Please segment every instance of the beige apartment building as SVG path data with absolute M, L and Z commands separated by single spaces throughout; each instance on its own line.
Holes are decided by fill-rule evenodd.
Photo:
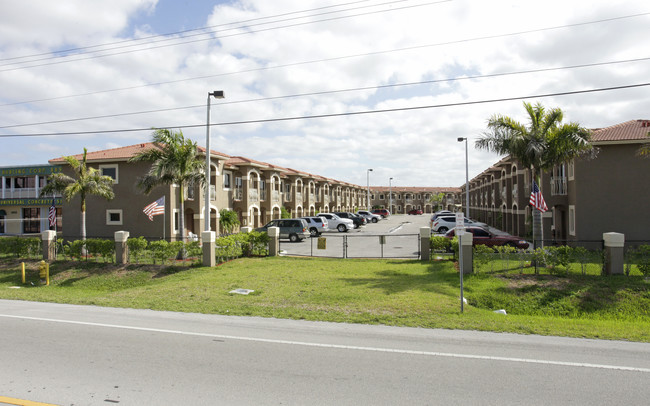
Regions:
M 293 217 L 312 215 L 321 212 L 340 210 L 353 210 L 360 205 L 360 197 L 365 189 L 359 186 L 239 156 L 235 157 L 216 151 L 211 151 L 210 208 L 210 229 L 217 232 L 219 224 L 219 209 L 229 209 L 237 213 L 242 226 L 259 227 L 274 219 L 281 218 L 282 207 Z M 117 231 L 129 231 L 131 236 L 177 240 L 191 234 L 200 235 L 205 226 L 205 188 L 196 185 L 187 188 L 184 213 L 180 212 L 180 193 L 177 185 L 160 186 L 147 195 L 137 188 L 137 180 L 149 170 L 150 163 L 143 162 L 133 163 L 128 160 L 146 149 L 155 148 L 154 143 L 142 143 L 125 147 L 86 153 L 87 165 L 114 179 L 115 198 L 109 201 L 96 196 L 87 196 L 86 230 L 88 237 L 109 238 Z M 65 219 L 63 233 L 64 238 L 74 239 L 80 236 L 80 201 L 77 197 L 70 202 L 64 202 L 62 215 Z M 157 200 L 164 196 L 165 214 L 149 218 L 143 211 L 144 207 Z M 49 161 L 52 166 L 66 173 L 69 169 L 61 157 Z M 185 236 L 180 235 L 180 215 L 184 216 Z M 205 160 L 205 148 L 199 147 L 197 153 Z
M 426 213 L 432 213 L 438 210 L 448 210 L 455 211 L 459 209 L 460 201 L 458 197 L 461 189 L 453 187 L 370 187 L 371 194 L 370 199 L 372 208 L 388 209 L 393 214 L 404 214 L 413 209 L 419 209 Z M 432 201 L 433 197 L 441 193 L 445 194 L 442 200 L 439 204 Z
M 650 242 L 650 217 L 648 209 L 650 200 L 650 159 L 641 157 L 637 153 L 641 145 L 649 141 L 650 120 L 633 120 L 592 131 L 592 143 L 599 151 L 594 159 L 582 158 L 560 165 L 542 174 L 540 188 L 549 210 L 543 214 L 543 225 L 544 241 L 554 243 L 577 242 L 598 244 L 606 232 L 616 232 L 624 234 L 627 241 Z M 532 234 L 531 224 L 532 214 L 529 202 L 531 187 L 531 171 L 509 157 L 505 157 L 469 181 L 470 216 L 512 234 L 530 238 Z M 465 185 L 459 197 L 465 207 Z

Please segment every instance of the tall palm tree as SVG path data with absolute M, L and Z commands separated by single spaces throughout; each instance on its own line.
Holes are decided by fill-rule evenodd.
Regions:
M 158 186 L 175 184 L 179 186 L 180 210 L 179 223 L 182 239 L 185 235 L 184 212 L 185 191 L 188 186 L 195 184 L 202 185 L 205 180 L 204 162 L 197 157 L 197 144 L 189 139 L 185 139 L 182 131 L 174 132 L 167 129 L 159 129 L 153 132 L 152 138 L 154 145 L 158 148 L 151 148 L 131 158 L 129 162 L 152 162 L 152 166 L 147 174 L 138 180 L 138 185 L 147 195 Z
M 594 150 L 590 142 L 590 131 L 576 123 L 562 124 L 563 116 L 562 109 L 554 108 L 547 111 L 540 103 L 534 105 L 524 102 L 524 107 L 528 115 L 529 121 L 528 125 L 524 125 L 507 116 L 495 115 L 489 119 L 486 132 L 476 141 L 475 146 L 480 149 L 485 149 L 503 155 L 509 155 L 520 162 L 523 166 L 531 169 L 534 180 L 541 189 L 540 175 L 542 171 L 550 170 L 555 166 L 569 161 L 574 158 Z M 541 214 L 540 210 L 533 210 L 533 240 L 542 242 L 543 238 Z
M 114 181 L 111 177 L 101 175 L 100 171 L 94 168 L 87 168 L 87 149 L 84 148 L 83 156 L 81 162 L 72 156 L 68 156 L 63 158 L 72 168 L 75 173 L 76 178 L 60 173 L 51 174 L 48 178 L 48 182 L 41 190 L 40 195 L 43 197 L 57 193 L 61 193 L 67 202 L 71 201 L 76 195 L 80 195 L 81 209 L 81 213 L 80 232 L 82 241 L 86 239 L 86 197 L 89 195 L 95 195 L 110 200 L 114 198 L 113 185 Z

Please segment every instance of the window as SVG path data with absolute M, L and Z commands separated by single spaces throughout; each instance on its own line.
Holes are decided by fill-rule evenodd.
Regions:
M 379 200 L 385 200 L 385 196 L 384 194 L 380 194 L 379 196 Z
M 40 208 L 23 208 L 23 233 L 40 233 Z
M 576 223 L 575 214 L 575 206 L 573 205 L 569 205 L 569 220 L 568 218 L 569 226 L 569 234 L 572 236 L 576 236 L 576 228 L 575 221 Z
M 570 180 L 574 180 L 574 162 L 572 159 L 568 164 L 568 179 Z
M 106 210 L 106 225 L 121 225 L 123 224 L 122 219 L 122 210 L 120 209 L 108 209 L 110 210 Z
M 117 164 L 113 164 L 111 165 L 100 165 L 99 168 L 100 171 L 102 176 L 107 176 L 111 177 L 116 185 L 118 182 L 118 166 Z
M 179 231 L 180 226 L 179 223 L 179 210 L 177 209 L 176 208 L 173 212 L 173 229 L 174 233 L 178 233 Z
M 223 176 L 223 188 L 226 189 L 230 189 L 231 187 L 231 174 L 229 173 L 224 173 Z

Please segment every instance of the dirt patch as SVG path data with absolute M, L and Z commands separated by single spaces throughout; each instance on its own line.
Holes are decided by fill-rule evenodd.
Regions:
M 510 274 L 508 275 L 496 275 L 497 278 L 505 280 L 508 284 L 508 288 L 514 289 L 518 289 L 531 286 L 536 286 L 548 288 L 563 289 L 569 284 L 569 280 L 551 275 L 540 275 L 518 274 Z

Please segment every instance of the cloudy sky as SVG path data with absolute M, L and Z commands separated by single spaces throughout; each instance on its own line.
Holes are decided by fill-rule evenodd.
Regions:
M 180 128 L 185 135 L 205 146 L 207 92 L 222 89 L 227 98 L 211 102 L 211 149 L 363 185 L 370 167 L 370 185 L 387 187 L 390 176 L 395 186 L 459 186 L 465 182 L 465 146 L 456 138 L 469 137 L 469 177 L 475 176 L 501 157 L 472 147 L 492 114 L 504 114 L 525 122 L 523 100 L 563 109 L 566 119 L 592 129 L 650 116 L 650 47 L 650 5 L 642 0 L 628 1 L 415 0 L 273 0 L 113 0 L 109 2 L 81 0 L 0 1 L 0 166 L 41 164 L 60 156 L 150 141 L 152 127 Z

